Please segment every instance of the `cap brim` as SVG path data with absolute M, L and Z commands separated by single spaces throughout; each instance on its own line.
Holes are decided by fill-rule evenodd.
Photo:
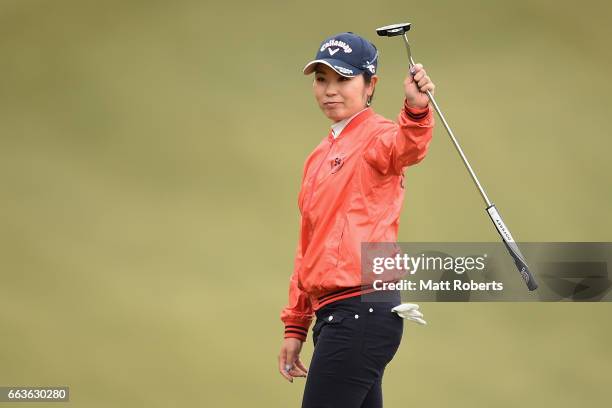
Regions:
M 314 72 L 316 64 L 320 63 L 328 66 L 340 75 L 346 77 L 354 77 L 362 74 L 364 70 L 359 69 L 344 62 L 336 59 L 319 59 L 308 62 L 303 70 L 304 75 L 308 75 Z

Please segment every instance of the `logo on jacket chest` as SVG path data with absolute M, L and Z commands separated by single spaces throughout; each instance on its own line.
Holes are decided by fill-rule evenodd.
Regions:
M 338 172 L 343 166 L 345 162 L 345 154 L 343 153 L 338 153 L 331 158 L 329 163 L 330 165 L 331 174 L 334 174 Z

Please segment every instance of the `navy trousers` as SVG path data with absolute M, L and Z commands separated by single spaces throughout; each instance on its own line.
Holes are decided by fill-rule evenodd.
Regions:
M 368 301 L 367 297 L 357 296 L 333 302 L 316 311 L 316 320 L 313 330 L 314 351 L 307 376 L 302 404 L 302 408 L 379 408 L 383 406 L 382 387 L 382 378 L 386 365 L 391 361 L 399 347 L 403 332 L 403 319 L 390 309 L 401 303 L 401 297 L 398 291 L 386 293 L 384 300 Z

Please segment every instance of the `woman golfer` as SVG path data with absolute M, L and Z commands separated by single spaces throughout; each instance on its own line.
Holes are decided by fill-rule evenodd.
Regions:
M 363 300 L 361 295 L 372 292 L 372 286 L 362 285 L 361 268 L 361 242 L 396 242 L 405 185 L 403 172 L 406 167 L 418 163 L 425 157 L 432 135 L 434 121 L 426 91 L 433 92 L 435 87 L 421 64 L 414 65 L 403 84 L 405 98 L 396 123 L 374 112 L 370 106 L 377 82 L 378 53 L 376 47 L 364 38 L 347 31 L 322 41 L 314 60 L 305 65 L 304 74 L 314 73 L 313 91 L 320 110 L 333 122 L 329 133 L 306 159 L 298 202 L 301 215 L 301 224 L 294 269 L 290 281 L 288 305 L 280 313 L 285 326 L 285 334 L 279 357 L 279 372 L 292 383 L 294 377 L 307 377 L 302 404 L 303 408 L 326 407 L 351 408 L 382 407 L 382 379 L 384 370 L 399 348 L 403 331 L 403 319 L 390 310 L 401 302 L 400 292 L 391 290 L 383 301 L 369 302 Z M 299 355 L 314 314 L 317 320 L 313 328 L 314 351 L 309 372 L 300 359 Z

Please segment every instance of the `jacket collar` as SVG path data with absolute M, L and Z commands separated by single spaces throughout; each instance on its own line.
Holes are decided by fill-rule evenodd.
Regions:
M 331 143 L 332 141 L 341 139 L 345 134 L 349 132 L 370 117 L 374 114 L 374 113 L 371 107 L 369 107 L 360 112 L 349 121 L 338 136 L 334 139 L 331 129 L 328 135 L 328 139 Z

